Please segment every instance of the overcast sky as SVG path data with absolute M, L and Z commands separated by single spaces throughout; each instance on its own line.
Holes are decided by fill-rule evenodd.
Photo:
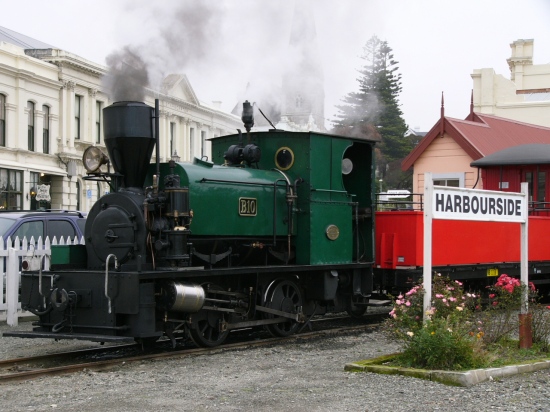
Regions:
M 474 69 L 491 68 L 509 79 L 509 70 L 506 59 L 510 57 L 510 43 L 519 39 L 534 39 L 534 64 L 550 64 L 550 0 L 311 0 L 325 77 L 325 115 L 328 120 L 334 119 L 335 107 L 346 94 L 357 89 L 357 72 L 363 62 L 360 58 L 363 46 L 374 35 L 388 42 L 399 65 L 403 88 L 400 101 L 405 120 L 410 127 L 428 131 L 439 118 L 442 91 L 445 96 L 445 115 L 462 119 L 468 115 L 472 85 L 471 73 Z M 255 77 L 269 78 L 286 49 L 295 0 L 56 0 L 48 2 L 41 0 L 0 0 L 0 25 L 104 65 L 108 55 L 128 45 L 147 51 L 162 70 L 187 74 L 198 98 L 206 102 L 221 100 L 223 109 L 230 110 L 244 94 L 247 81 Z M 178 58 L 170 57 L 177 50 Z

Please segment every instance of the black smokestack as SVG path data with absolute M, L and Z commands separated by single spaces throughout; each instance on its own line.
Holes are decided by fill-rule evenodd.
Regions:
M 117 102 L 103 110 L 105 144 L 107 148 L 111 162 L 116 172 L 123 175 L 123 187 L 128 190 L 141 192 L 155 144 L 154 129 L 154 109 L 140 102 Z

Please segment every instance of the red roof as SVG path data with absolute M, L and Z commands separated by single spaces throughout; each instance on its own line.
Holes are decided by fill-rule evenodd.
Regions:
M 411 167 L 433 140 L 440 137 L 445 133 L 456 141 L 474 161 L 498 151 L 514 146 L 533 143 L 543 143 L 550 144 L 550 128 L 526 123 L 486 114 L 472 113 L 465 120 L 461 120 L 447 117 L 442 117 L 426 135 L 415 148 L 402 162 L 402 170 L 407 170 Z

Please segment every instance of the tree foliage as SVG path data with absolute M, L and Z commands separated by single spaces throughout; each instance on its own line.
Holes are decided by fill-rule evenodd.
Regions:
M 357 80 L 359 84 L 358 91 L 347 94 L 342 100 L 343 104 L 338 106 L 338 112 L 334 121 L 334 133 L 362 138 L 380 140 L 378 159 L 378 171 L 381 178 L 390 178 L 393 187 L 399 187 L 406 188 L 411 186 L 411 178 L 410 173 L 402 173 L 399 166 L 401 160 L 413 149 L 413 141 L 406 134 L 407 126 L 403 118 L 398 99 L 402 89 L 401 82 L 401 75 L 391 49 L 386 41 L 379 40 L 378 36 L 374 36 L 364 45 L 362 59 L 366 62 L 358 71 L 360 76 Z

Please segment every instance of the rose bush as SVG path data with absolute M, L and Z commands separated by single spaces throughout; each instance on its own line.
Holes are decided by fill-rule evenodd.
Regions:
M 481 339 L 483 335 L 479 325 L 473 321 L 473 311 L 479 304 L 479 299 L 476 294 L 464 292 L 462 283 L 458 281 L 453 281 L 446 277 L 437 274 L 433 282 L 431 307 L 426 315 L 428 320 L 424 323 L 423 303 L 424 289 L 422 285 L 417 285 L 404 294 L 400 294 L 395 300 L 386 328 L 393 336 L 403 341 L 404 345 L 404 350 L 397 361 L 404 366 L 427 368 L 459 369 L 477 367 L 483 364 L 483 352 L 481 348 Z
M 486 310 L 480 312 L 478 317 L 483 322 L 485 330 L 484 340 L 488 344 L 494 343 L 508 336 L 518 328 L 517 318 L 517 314 L 520 308 L 522 295 L 527 288 L 529 299 L 533 304 L 536 300 L 536 289 L 532 282 L 527 286 L 523 286 L 519 280 L 506 274 L 501 274 L 494 285 L 488 287 L 489 291 L 489 301 Z

